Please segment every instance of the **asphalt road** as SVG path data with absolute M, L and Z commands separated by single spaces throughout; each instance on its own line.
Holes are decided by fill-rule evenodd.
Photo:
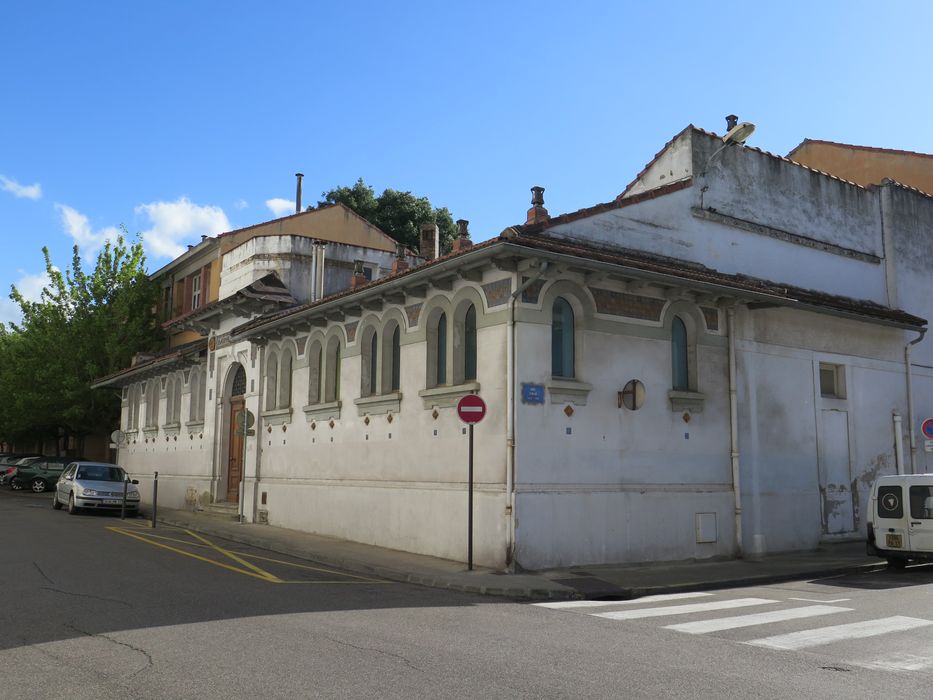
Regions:
M 51 496 L 0 491 L 0 592 L 0 698 L 487 698 L 860 698 L 933 696 L 933 567 L 695 594 L 691 596 L 568 607 L 547 606 L 455 593 L 369 579 L 181 530 L 96 514 L 73 516 L 50 510 Z

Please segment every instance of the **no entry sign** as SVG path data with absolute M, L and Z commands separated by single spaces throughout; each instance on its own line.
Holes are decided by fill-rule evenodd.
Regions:
M 482 398 L 475 394 L 469 394 L 462 397 L 457 404 L 457 411 L 459 416 L 462 421 L 468 424 L 474 424 L 480 422 L 486 414 L 486 405 Z

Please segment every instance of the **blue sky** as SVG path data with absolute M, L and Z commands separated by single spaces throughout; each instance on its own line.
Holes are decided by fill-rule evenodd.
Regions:
M 304 204 L 314 204 L 323 190 L 363 178 L 374 187 L 409 190 L 469 221 L 474 240 L 483 240 L 524 219 L 532 185 L 544 186 L 548 211 L 558 214 L 612 199 L 674 134 L 690 123 L 722 134 L 729 112 L 758 125 L 750 144 L 784 155 L 805 137 L 933 153 L 933 92 L 929 88 L 929 47 L 933 5 L 925 2 L 644 2 L 419 3 L 211 2 L 4 3 L 0 11 L 0 241 L 0 321 L 19 315 L 5 296 L 12 283 L 34 297 L 42 286 L 42 245 L 50 247 L 54 263 L 67 267 L 76 240 L 88 262 L 121 224 L 144 235 L 151 271 L 201 236 L 256 223 L 294 210 L 277 200 L 294 201 L 296 171 L 304 172 Z

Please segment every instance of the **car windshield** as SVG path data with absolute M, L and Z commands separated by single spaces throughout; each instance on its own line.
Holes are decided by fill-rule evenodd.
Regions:
M 122 468 L 114 466 L 98 465 L 83 466 L 78 469 L 76 478 L 91 481 L 106 481 L 119 482 L 124 480 L 125 476 Z

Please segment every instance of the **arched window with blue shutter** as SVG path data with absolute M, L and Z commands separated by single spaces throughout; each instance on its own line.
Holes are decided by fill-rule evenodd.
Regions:
M 552 376 L 560 378 L 574 378 L 574 361 L 575 327 L 573 310 L 569 302 L 562 297 L 557 297 L 553 303 L 552 312 Z

